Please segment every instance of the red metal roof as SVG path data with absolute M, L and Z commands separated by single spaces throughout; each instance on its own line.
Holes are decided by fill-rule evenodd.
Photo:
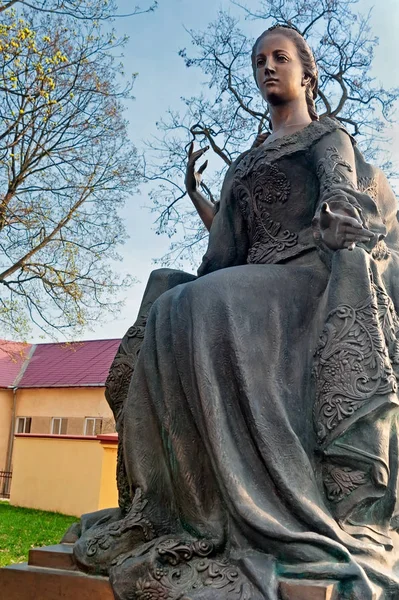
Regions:
M 42 387 L 79 387 L 104 385 L 109 369 L 120 343 L 120 339 L 109 339 L 68 343 L 54 343 L 38 344 L 34 347 L 25 369 L 20 365 L 20 369 L 10 385 L 11 376 L 5 375 L 6 369 L 1 369 L 0 361 L 0 387 L 9 387 L 15 384 L 19 374 L 20 379 L 17 383 L 19 388 Z M 0 347 L 4 346 L 1 342 Z
M 0 341 L 0 388 L 14 387 L 22 371 L 24 364 L 30 354 L 31 345 L 23 343 L 1 340 Z

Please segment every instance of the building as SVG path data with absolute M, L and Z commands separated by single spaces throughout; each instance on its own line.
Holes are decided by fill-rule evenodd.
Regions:
M 5 341 L 0 342 L 0 471 L 12 472 L 14 434 L 86 436 L 115 433 L 115 426 L 113 416 L 104 396 L 105 382 L 111 364 L 120 343 L 120 339 L 110 339 L 70 343 L 49 343 L 32 345 Z

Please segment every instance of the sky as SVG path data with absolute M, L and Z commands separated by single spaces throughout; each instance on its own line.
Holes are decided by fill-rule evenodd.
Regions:
M 218 1 L 212 0 L 159 0 L 159 7 L 155 12 L 131 18 L 118 19 L 114 24 L 117 33 L 129 35 L 129 41 L 124 51 L 123 59 L 127 73 L 139 72 L 134 89 L 135 100 L 126 105 L 126 116 L 129 122 L 129 135 L 140 151 L 143 146 L 143 140 L 149 140 L 156 132 L 156 123 L 169 108 L 179 108 L 181 95 L 191 96 L 204 90 L 201 75 L 196 69 L 187 69 L 178 54 L 180 48 L 190 47 L 190 39 L 186 29 L 202 30 L 216 18 L 219 8 L 228 9 L 242 20 L 243 27 L 254 39 L 261 31 L 261 23 L 244 21 L 244 13 L 227 0 Z M 122 337 L 129 326 L 134 322 L 149 274 L 155 268 L 153 260 L 162 256 L 168 249 L 170 241 L 166 236 L 156 235 L 154 225 L 155 215 L 149 211 L 150 202 L 145 189 L 128 200 L 122 214 L 129 238 L 121 250 L 123 261 L 115 267 L 122 273 L 129 273 L 139 280 L 125 295 L 125 304 L 120 310 L 117 318 L 106 319 L 91 330 L 87 330 L 79 339 L 84 340 Z M 365 13 L 375 5 L 371 20 L 373 32 L 380 39 L 373 65 L 373 75 L 386 87 L 399 87 L 399 68 L 397 64 L 399 49 L 397 33 L 399 29 L 399 0 L 387 0 L 381 1 L 359 0 L 358 8 Z M 399 124 L 395 125 L 388 131 L 392 141 L 392 158 L 399 168 Z M 119 0 L 120 13 L 128 13 L 139 0 Z M 33 342 L 46 341 L 34 333 Z M 247 4 L 254 7 L 258 4 L 256 0 L 248 0 Z M 193 271 L 188 264 L 186 270 Z M 146 0 L 140 0 L 143 6 Z

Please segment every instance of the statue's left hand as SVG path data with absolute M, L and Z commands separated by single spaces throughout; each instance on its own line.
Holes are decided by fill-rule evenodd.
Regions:
M 321 207 L 319 222 L 320 230 L 320 236 L 325 245 L 332 250 L 336 250 L 346 248 L 352 251 L 357 243 L 369 243 L 375 236 L 375 234 L 363 226 L 359 218 L 359 214 L 355 207 L 349 204 L 344 208 L 338 208 L 332 211 L 328 203 L 324 202 Z

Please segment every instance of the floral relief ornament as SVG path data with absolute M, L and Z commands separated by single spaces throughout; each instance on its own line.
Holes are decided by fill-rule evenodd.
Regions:
M 290 183 L 287 177 L 276 165 L 262 161 L 250 154 L 243 159 L 237 168 L 237 174 L 233 184 L 233 188 L 238 200 L 238 204 L 246 221 L 251 242 L 251 247 L 248 253 L 247 262 L 251 264 L 273 262 L 276 255 L 296 245 L 298 241 L 298 234 L 283 228 L 280 222 L 272 218 L 269 211 L 272 204 L 284 204 L 288 200 L 290 192 Z
M 362 406 L 377 395 L 388 395 L 397 391 L 397 381 L 393 368 L 399 364 L 399 321 L 392 302 L 383 289 L 373 284 L 371 297 L 354 307 L 342 304 L 329 313 L 315 356 L 314 376 L 316 384 L 316 401 L 314 413 L 314 420 L 319 442 L 323 444 L 333 431 L 341 422 L 350 417 Z

